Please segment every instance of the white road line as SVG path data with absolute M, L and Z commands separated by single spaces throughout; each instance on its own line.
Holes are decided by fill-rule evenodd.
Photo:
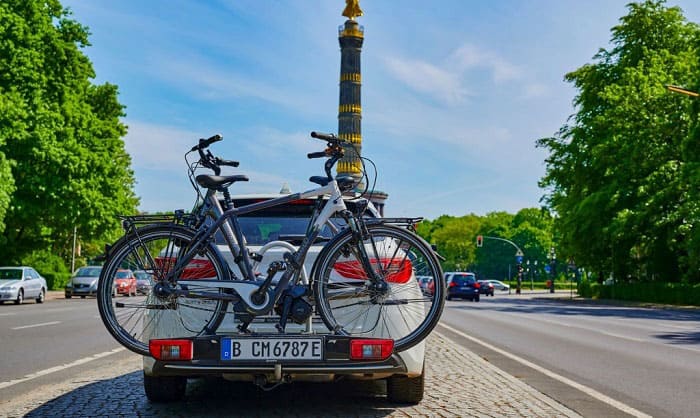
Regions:
M 43 376 L 80 365 L 88 362 L 120 352 L 125 350 L 125 348 L 121 347 L 113 350 L 97 354 L 77 360 L 71 363 L 57 366 L 24 376 L 25 377 L 5 382 L 0 382 L 0 389 L 1 389 L 21 383 Z
M 59 324 L 62 322 L 60 321 L 51 321 L 53 322 L 49 322 L 22 326 L 10 328 L 13 330 L 17 330 L 31 328 L 45 326 Z
M 9 312 L 7 313 L 0 313 L 0 316 L 9 316 L 16 315 L 16 313 L 14 312 Z
M 438 325 L 444 328 L 467 339 L 483 346 L 502 355 L 533 369 L 549 377 L 574 388 L 596 399 L 632 416 L 643 418 L 651 418 L 651 415 L 646 414 L 630 406 L 609 397 L 589 387 L 574 381 L 542 367 L 538 365 L 492 345 L 467 334 L 450 326 L 441 323 Z

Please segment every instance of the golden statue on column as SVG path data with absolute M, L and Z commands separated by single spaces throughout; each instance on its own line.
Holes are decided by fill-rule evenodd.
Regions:
M 346 6 L 341 15 L 348 17 L 351 21 L 356 17 L 364 15 L 359 5 L 359 0 L 346 0 Z

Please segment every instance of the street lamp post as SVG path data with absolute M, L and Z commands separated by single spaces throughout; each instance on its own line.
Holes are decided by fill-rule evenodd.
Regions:
M 550 262 L 551 279 L 550 288 L 550 293 L 555 293 L 555 286 L 554 282 L 556 277 L 556 255 L 554 247 L 551 247 L 549 256 Z

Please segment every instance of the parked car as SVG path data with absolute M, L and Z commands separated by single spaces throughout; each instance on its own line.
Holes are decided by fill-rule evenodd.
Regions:
M 504 291 L 506 291 L 510 293 L 510 286 L 498 280 L 485 280 L 488 282 L 492 284 L 493 284 L 495 290 Z
M 470 272 L 449 272 L 444 274 L 447 285 L 447 300 L 451 300 L 455 298 L 467 299 L 474 301 L 479 302 L 480 298 L 480 284 L 476 281 L 475 274 Z
M 479 286 L 480 284 L 479 293 L 488 296 L 494 296 L 495 288 L 494 284 L 491 283 L 487 280 L 482 280 L 478 281 Z
M 46 297 L 47 285 L 46 281 L 34 268 L 26 266 L 19 266 L 17 267 L 0 267 L 0 304 L 4 304 L 5 301 L 12 301 L 16 304 L 20 304 L 26 299 L 35 299 L 36 303 L 43 303 Z
M 87 296 L 95 296 L 97 291 L 98 281 L 100 274 L 102 270 L 102 266 L 85 266 L 77 269 L 66 285 L 64 290 L 65 298 L 71 299 L 74 296 L 79 296 L 84 299 Z
M 433 279 L 431 276 L 419 276 L 415 277 L 417 278 L 421 291 L 425 294 L 431 294 L 433 293 L 434 285 L 430 286 Z
M 169 401 L 181 399 L 184 394 L 188 377 L 219 376 L 231 380 L 252 382 L 265 389 L 290 381 L 321 381 L 383 379 L 387 381 L 387 396 L 390 401 L 416 404 L 424 397 L 425 341 L 405 351 L 388 353 L 388 357 L 369 361 L 363 358 L 354 357 L 370 351 L 369 347 L 355 347 L 350 354 L 349 347 L 356 343 L 370 344 L 372 340 L 346 337 L 330 335 L 321 318 L 315 315 L 303 324 L 288 322 L 285 334 L 279 334 L 275 327 L 279 316 L 272 314 L 255 318 L 249 327 L 250 337 L 242 336 L 238 330 L 239 320 L 224 321 L 217 331 L 217 339 L 195 337 L 187 339 L 179 352 L 184 353 L 191 347 L 193 355 L 182 358 L 165 358 L 158 355 L 172 348 L 157 346 L 163 341 L 179 341 L 157 339 L 172 337 L 159 335 L 157 329 L 153 329 L 150 339 L 151 353 L 157 353 L 159 358 L 149 356 L 143 357 L 144 385 L 146 394 L 150 401 Z M 282 260 L 285 253 L 294 250 L 304 237 L 316 200 L 301 199 L 290 203 L 242 215 L 239 219 L 249 250 L 262 255 L 262 261 L 256 263 L 257 270 L 263 272 L 272 261 Z M 268 347 L 296 342 L 287 339 L 318 336 L 317 343 L 325 349 L 323 358 L 293 359 L 282 358 L 268 359 L 253 356 L 251 348 L 255 344 Z M 304 265 L 305 274 L 310 274 L 313 264 L 327 239 L 333 236 L 332 228 L 326 227 L 321 232 L 321 240 L 310 247 Z M 222 236 L 216 236 L 216 244 L 236 276 L 242 277 Z M 280 195 L 236 196 L 233 203 L 237 207 L 274 198 Z M 192 274 L 194 278 L 206 278 L 206 273 L 194 274 L 206 270 L 199 265 L 188 273 L 189 265 L 183 274 Z M 379 216 L 371 203 L 364 215 L 371 218 Z M 243 360 L 232 361 L 232 351 L 241 350 Z M 350 200 L 345 202 L 351 212 L 356 210 L 356 201 Z M 337 229 L 345 223 L 340 218 L 331 220 Z M 415 291 L 420 295 L 418 279 L 406 283 L 415 283 Z M 168 262 L 160 257 L 155 263 Z
M 128 297 L 137 295 L 137 281 L 132 270 L 126 269 L 121 269 L 117 271 L 114 282 L 115 286 L 115 290 L 116 294 L 120 294 Z
M 152 275 L 142 270 L 138 270 L 133 272 L 136 279 L 137 292 L 140 294 L 147 295 L 150 291 L 152 287 Z

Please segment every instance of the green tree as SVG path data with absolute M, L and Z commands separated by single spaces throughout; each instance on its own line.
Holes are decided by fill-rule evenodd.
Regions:
M 69 254 L 74 227 L 85 241 L 111 239 L 118 229 L 117 213 L 133 213 L 138 202 L 133 193 L 134 178 L 122 139 L 127 129 L 118 119 L 124 115 L 122 104 L 118 103 L 116 86 L 110 84 L 94 85 L 91 81 L 95 75 L 91 63 L 81 50 L 88 45 L 88 29 L 70 18 L 70 12 L 62 8 L 59 0 L 4 0 L 0 6 L 0 127 L 0 221 L 5 207 L 4 230 L 0 236 L 0 248 L 6 262 L 18 262 L 35 251 L 48 250 L 64 255 Z M 8 166 L 12 173 L 7 182 L 1 180 L 8 177 Z
M 688 185 L 681 176 L 683 162 L 681 143 L 688 134 L 691 120 L 687 105 L 681 104 L 682 98 L 668 94 L 665 84 L 689 84 L 699 71 L 696 49 L 699 31 L 695 24 L 687 22 L 679 8 L 665 6 L 662 0 L 628 4 L 629 11 L 612 30 L 612 50 L 602 49 L 594 56 L 595 62 L 566 75 L 565 79 L 575 85 L 579 92 L 575 99 L 577 112 L 555 137 L 539 139 L 538 146 L 548 148 L 547 171 L 540 184 L 548 189 L 547 202 L 558 215 L 557 228 L 561 234 L 561 254 L 568 255 L 602 275 L 612 271 L 617 278 L 629 278 L 676 280 L 684 273 L 697 279 L 697 274 L 688 269 L 687 234 L 683 206 L 689 197 Z
M 444 271 L 462 270 L 466 270 L 473 266 L 475 259 L 475 246 L 474 242 L 479 226 L 479 218 L 472 214 L 461 217 L 456 217 L 444 215 L 439 217 L 434 221 L 425 221 L 419 224 L 417 232 L 421 235 L 429 242 L 436 245 L 439 253 L 447 259 L 442 263 Z

